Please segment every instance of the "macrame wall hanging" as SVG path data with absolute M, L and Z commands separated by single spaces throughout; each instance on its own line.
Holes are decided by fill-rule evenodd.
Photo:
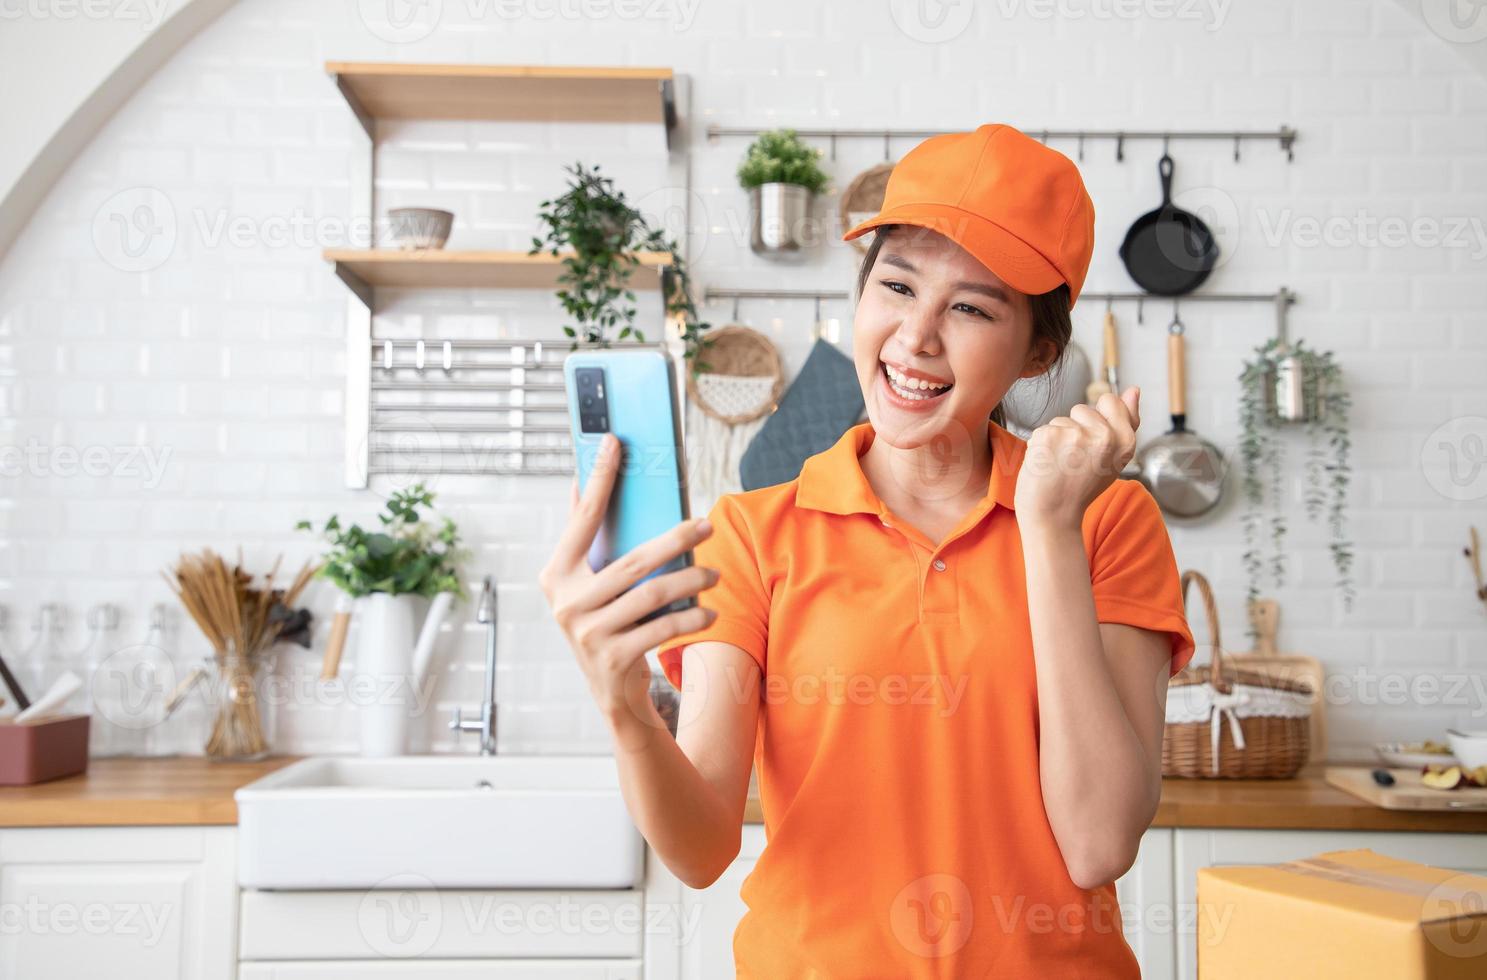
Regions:
M 784 386 L 783 361 L 777 348 L 765 335 L 749 327 L 733 324 L 709 330 L 698 358 L 708 366 L 704 372 L 688 373 L 687 435 L 686 442 L 691 513 L 695 517 L 706 516 L 721 495 L 740 491 L 739 462 L 752 439 L 777 404 Z

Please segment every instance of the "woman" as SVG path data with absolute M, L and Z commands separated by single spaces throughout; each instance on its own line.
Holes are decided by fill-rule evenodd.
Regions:
M 877 232 L 859 274 L 852 349 L 869 416 L 782 485 L 722 497 L 706 521 L 685 523 L 594 576 L 583 562 L 613 483 L 613 458 L 587 489 L 541 582 L 614 733 L 622 788 L 635 822 L 663 862 L 694 889 L 711 884 L 737 854 L 751 765 L 756 762 L 768 845 L 740 890 L 748 910 L 733 937 L 739 977 L 1137 977 L 1140 971 L 1122 936 L 1113 881 L 1129 868 L 1158 803 L 1166 680 L 1193 655 L 1171 546 L 1156 503 L 1140 484 L 1116 479 L 1135 449 L 1140 392 L 1107 395 L 1020 438 L 1003 428 L 1000 401 L 1014 382 L 1053 369 L 1070 338 L 1069 312 L 1082 286 L 1093 244 L 1093 207 L 1072 162 L 1006 125 L 927 139 L 895 166 L 881 213 L 844 236 Z M 656 646 L 668 680 L 683 691 L 679 732 L 671 740 L 647 698 L 645 651 Z M 627 587 L 690 546 L 698 564 L 625 593 Z M 700 591 L 701 605 L 633 628 L 643 612 Z

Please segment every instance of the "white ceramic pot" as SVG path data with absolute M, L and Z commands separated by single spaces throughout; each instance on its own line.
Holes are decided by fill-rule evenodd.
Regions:
M 394 756 L 406 754 L 413 710 L 408 681 L 412 677 L 414 596 L 375 593 L 360 599 L 359 638 L 356 671 L 365 692 L 371 693 L 370 703 L 359 704 L 361 753 L 365 756 Z
M 363 696 L 370 692 L 370 703 L 359 703 L 361 755 L 376 757 L 406 755 L 410 750 L 410 734 L 421 705 L 435 638 L 454 596 L 446 591 L 433 599 L 415 644 L 416 597 L 410 594 L 397 595 L 374 593 L 356 600 L 359 633 L 356 672 L 363 686 L 357 693 Z

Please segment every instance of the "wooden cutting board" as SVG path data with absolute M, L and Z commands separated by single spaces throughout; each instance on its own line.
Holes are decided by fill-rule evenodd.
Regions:
M 1231 653 L 1224 658 L 1226 663 L 1255 672 L 1264 677 L 1301 683 L 1316 693 L 1310 717 L 1308 763 L 1320 765 L 1326 761 L 1326 722 L 1325 669 L 1316 658 L 1299 654 L 1279 652 L 1276 641 L 1279 621 L 1279 604 L 1273 599 L 1258 599 L 1251 603 L 1248 610 L 1257 638 L 1255 650 L 1247 653 Z
M 1447 790 L 1433 789 L 1422 785 L 1420 772 L 1413 769 L 1388 768 L 1396 783 L 1392 786 L 1380 786 L 1373 780 L 1370 768 L 1354 767 L 1330 767 L 1325 770 L 1325 780 L 1329 784 L 1385 809 L 1398 810 L 1487 810 L 1487 788 L 1469 787 Z

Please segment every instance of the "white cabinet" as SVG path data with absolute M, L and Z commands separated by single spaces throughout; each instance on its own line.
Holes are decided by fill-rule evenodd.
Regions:
M 733 934 L 746 909 L 738 893 L 743 880 L 752 870 L 765 845 L 764 828 L 758 824 L 745 824 L 739 855 L 715 883 L 703 890 L 689 889 L 676 880 L 651 852 L 648 856 L 647 904 L 670 903 L 680 910 L 676 932 L 647 933 L 644 980 L 730 980 L 734 977 Z M 1145 978 L 1171 977 L 1175 955 L 1171 914 L 1173 902 L 1172 830 L 1152 828 L 1143 837 L 1136 864 L 1116 883 L 1127 938 L 1139 961 Z
M 640 965 L 635 961 L 582 959 L 574 960 L 431 960 L 424 959 L 402 962 L 370 961 L 318 962 L 314 961 L 243 963 L 237 980 L 577 980 L 641 980 Z
M 234 827 L 101 827 L 0 829 L 0 977 L 62 980 L 231 980 L 235 975 L 236 869 Z
M 1487 873 L 1487 835 L 1431 833 L 1181 829 L 1174 832 L 1174 866 L 1179 923 L 1177 931 L 1177 980 L 1192 980 L 1196 977 L 1197 869 L 1214 865 L 1267 864 L 1301 859 L 1327 851 L 1367 848 L 1380 854 L 1442 868 L 1482 875 Z M 1157 978 L 1174 976 L 1169 973 L 1149 975 Z
M 752 870 L 766 843 L 763 825 L 747 822 L 742 829 L 740 852 L 723 874 L 708 889 L 696 890 L 685 887 L 665 866 L 651 849 L 646 850 L 646 903 L 656 924 L 645 933 L 644 980 L 734 980 L 733 935 L 746 910 L 739 893 L 743 880 Z
M 1143 834 L 1136 863 L 1115 883 L 1125 937 L 1135 953 L 1145 979 L 1158 980 L 1172 976 L 1175 954 L 1172 914 L 1174 900 L 1173 865 L 1173 830 L 1153 827 Z
M 244 961 L 372 961 L 409 964 L 423 960 L 607 959 L 639 965 L 643 942 L 645 896 L 640 889 L 607 890 L 567 889 L 445 889 L 391 888 L 314 891 L 245 890 L 241 897 L 239 958 Z

